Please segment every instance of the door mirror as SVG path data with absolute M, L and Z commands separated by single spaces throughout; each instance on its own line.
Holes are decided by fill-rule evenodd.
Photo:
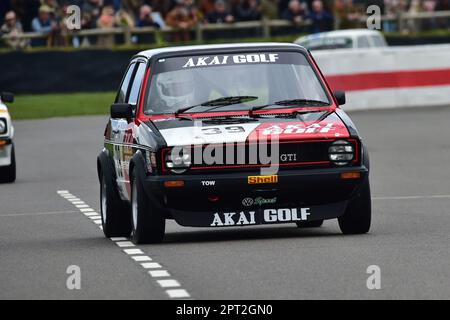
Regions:
M 131 105 L 127 103 L 116 103 L 111 106 L 111 118 L 116 118 L 114 119 L 121 118 L 129 119 L 133 118 L 133 109 Z
M 339 106 L 340 105 L 344 105 L 346 102 L 346 96 L 344 91 L 336 91 L 335 90 L 334 95 Z
M 1 101 L 4 102 L 9 103 L 13 103 L 14 101 L 14 94 L 9 92 L 2 92 L 0 96 Z

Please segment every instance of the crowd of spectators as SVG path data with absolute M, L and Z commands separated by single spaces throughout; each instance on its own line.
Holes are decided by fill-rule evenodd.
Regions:
M 198 23 L 211 24 L 221 23 L 230 24 L 242 21 L 257 21 L 265 17 L 269 19 L 282 19 L 290 21 L 295 32 L 306 32 L 313 33 L 325 31 L 335 28 L 350 28 L 362 26 L 360 19 L 365 13 L 367 6 L 371 4 L 378 4 L 384 13 L 394 15 L 400 12 L 413 12 L 443 10 L 450 10 L 449 0 L 259 0 L 95 0 L 0 0 L 0 35 L 9 35 L 5 42 L 9 47 L 20 49 L 30 45 L 35 46 L 64 44 L 65 39 L 61 35 L 67 30 L 64 22 L 68 6 L 77 5 L 81 10 L 81 29 L 108 28 L 120 26 L 162 28 L 167 26 L 180 30 L 172 36 L 174 41 L 188 40 L 193 36 L 191 31 Z M 24 32 L 38 32 L 49 34 L 48 38 L 34 39 L 30 42 L 17 37 Z M 114 35 L 100 37 L 95 40 L 99 45 L 108 46 L 114 44 Z M 387 22 L 382 26 L 388 31 L 396 31 L 397 26 L 395 22 Z M 79 39 L 75 37 L 72 44 L 76 46 L 82 45 L 81 41 L 89 42 L 89 38 Z M 309 21 L 308 26 L 304 26 L 304 21 Z

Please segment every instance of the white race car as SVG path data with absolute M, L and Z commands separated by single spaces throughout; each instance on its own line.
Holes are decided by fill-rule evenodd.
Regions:
M 342 49 L 359 49 L 378 48 L 382 48 L 387 46 L 386 40 L 381 32 L 375 30 L 363 29 L 349 29 L 347 30 L 338 30 L 313 34 L 298 38 L 295 43 L 304 47 L 310 50 L 319 50 Z
M 12 103 L 14 100 L 14 95 L 11 93 L 4 92 L 0 94 L 0 183 L 7 183 L 14 182 L 16 178 L 16 167 L 14 146 L 13 142 L 14 130 L 8 110 L 4 103 Z

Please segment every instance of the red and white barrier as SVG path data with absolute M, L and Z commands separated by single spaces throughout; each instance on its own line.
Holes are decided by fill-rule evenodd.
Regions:
M 425 46 L 391 47 L 381 49 L 341 50 L 328 50 L 312 52 L 314 57 L 333 90 L 345 90 L 347 95 L 347 103 L 342 107 L 346 110 L 359 110 L 385 108 L 430 106 L 450 105 L 450 45 L 429 45 Z

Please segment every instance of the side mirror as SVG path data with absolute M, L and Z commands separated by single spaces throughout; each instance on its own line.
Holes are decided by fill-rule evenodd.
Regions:
M 336 91 L 335 90 L 334 95 L 337 101 L 338 105 L 344 105 L 346 102 L 346 96 L 344 91 Z
M 14 94 L 9 92 L 2 92 L 0 96 L 0 100 L 3 102 L 9 103 L 13 103 L 14 101 Z
M 122 118 L 129 119 L 133 118 L 133 109 L 131 105 L 127 103 L 116 103 L 112 105 L 111 106 L 111 118 L 117 119 L 118 118 Z

